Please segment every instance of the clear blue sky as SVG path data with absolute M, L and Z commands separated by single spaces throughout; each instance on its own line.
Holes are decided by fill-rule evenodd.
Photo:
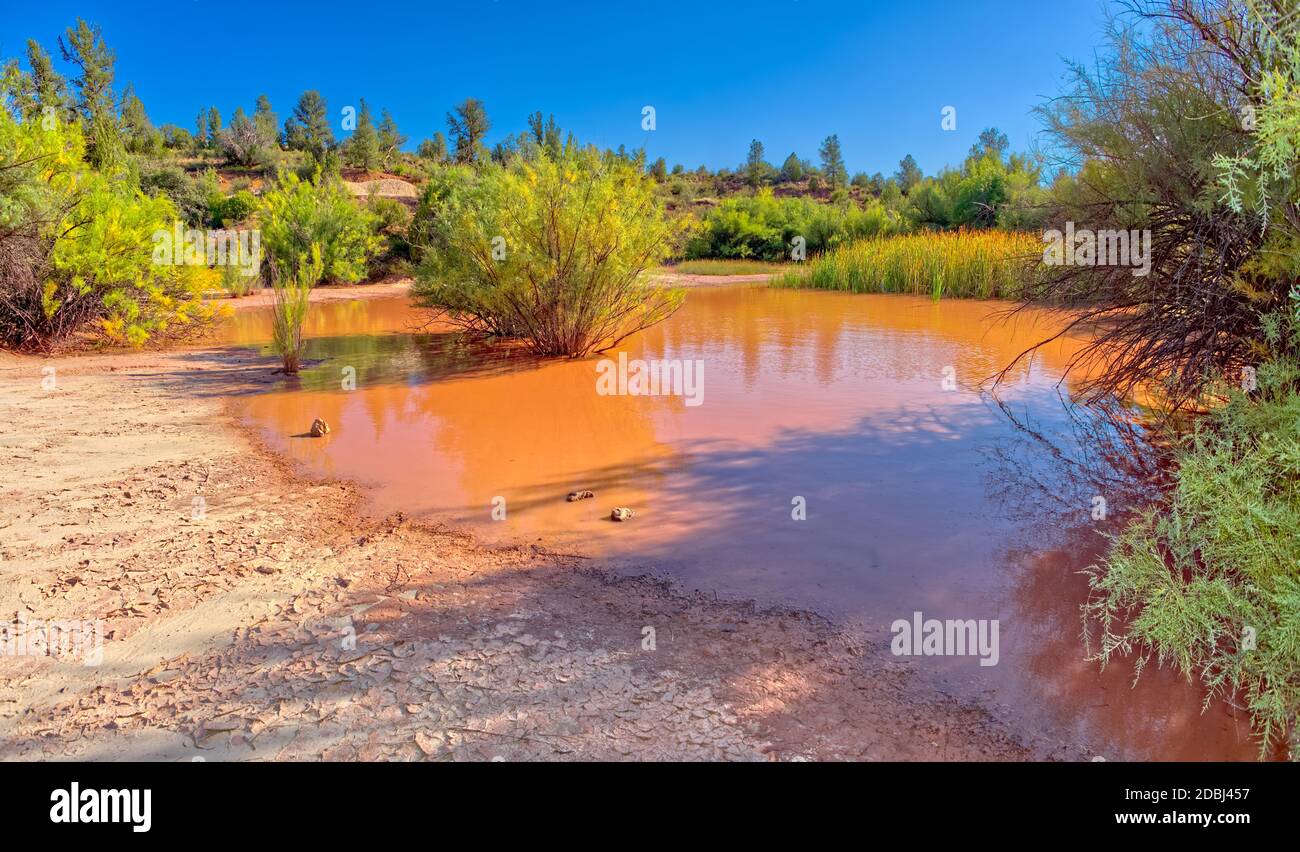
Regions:
M 132 81 L 155 125 L 171 122 L 191 130 L 197 110 L 215 103 L 226 118 L 240 104 L 250 113 L 257 95 L 266 92 L 282 122 L 303 90 L 316 87 L 326 97 L 338 137 L 339 110 L 364 96 L 376 111 L 387 106 L 413 145 L 444 126 L 444 113 L 467 95 L 484 100 L 493 125 L 488 142 L 525 129 L 526 116 L 536 109 L 555 114 L 562 128 L 604 148 L 624 144 L 687 166 L 733 167 L 743 160 L 752 137 L 764 142 L 768 159 L 779 163 L 792 150 L 814 161 L 821 138 L 838 132 L 849 170 L 892 173 L 903 154 L 912 153 L 927 174 L 960 161 L 981 129 L 992 124 L 1007 133 L 1015 149 L 1026 149 L 1040 128 L 1030 108 L 1058 92 L 1066 58 L 1090 61 L 1095 53 L 1109 0 L 900 0 L 891 3 L 868 0 L 696 0 L 685 2 L 461 0 L 457 2 L 268 2 L 230 5 L 192 0 L 119 0 L 115 2 L 11 1 L 0 23 L 0 57 L 18 57 L 33 36 L 57 58 L 56 36 L 79 15 L 100 25 L 117 58 L 118 89 Z M 940 111 L 949 104 L 957 109 L 957 131 L 941 131 Z M 657 130 L 641 130 L 641 109 L 648 104 L 657 108 Z

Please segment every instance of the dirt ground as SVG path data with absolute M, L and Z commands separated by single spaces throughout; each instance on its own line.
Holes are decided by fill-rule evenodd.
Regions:
M 1031 743 L 970 707 L 921 685 L 908 664 L 807 612 L 774 611 L 687 595 L 653 578 L 617 578 L 593 562 L 528 544 L 493 550 L 458 532 L 394 517 L 367 519 L 352 485 L 303 480 L 234 422 L 229 400 L 273 382 L 273 364 L 252 351 L 204 350 L 41 359 L 6 356 L 0 365 L 0 626 L 66 619 L 103 625 L 102 657 L 0 653 L 0 759 L 300 760 L 718 760 L 1079 759 L 1087 756 L 1054 743 Z

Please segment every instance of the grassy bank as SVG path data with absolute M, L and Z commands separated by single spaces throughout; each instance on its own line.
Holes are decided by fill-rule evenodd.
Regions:
M 665 271 L 691 275 L 716 276 L 770 274 L 779 275 L 790 270 L 790 264 L 750 260 L 710 259 L 688 260 L 668 266 L 662 267 L 660 271 Z
M 1042 239 L 1032 234 L 991 230 L 929 233 L 864 240 L 832 250 L 811 260 L 804 268 L 790 272 L 774 283 L 784 286 L 838 290 L 861 293 L 893 293 L 970 298 L 1019 298 L 1032 264 L 1042 253 Z

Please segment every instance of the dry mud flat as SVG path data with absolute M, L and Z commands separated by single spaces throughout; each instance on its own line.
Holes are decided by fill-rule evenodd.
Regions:
M 0 621 L 99 620 L 105 633 L 100 664 L 87 666 L 74 656 L 0 655 L 0 757 L 7 759 L 493 760 L 552 759 L 823 760 L 1087 758 L 1081 750 L 1006 730 L 979 711 L 920 686 L 907 664 L 808 613 L 764 611 L 683 593 L 651 579 L 616 579 L 589 561 L 528 545 L 492 550 L 463 535 L 401 518 L 369 519 L 359 513 L 360 497 L 348 484 L 304 481 L 235 426 L 225 400 L 271 381 L 272 364 L 250 352 L 213 350 L 39 360 L 6 357 L 0 371 Z

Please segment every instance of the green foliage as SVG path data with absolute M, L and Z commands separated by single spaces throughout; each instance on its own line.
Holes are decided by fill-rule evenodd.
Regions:
M 750 144 L 745 166 L 746 179 L 752 187 L 757 187 L 769 179 L 772 169 L 770 165 L 764 160 L 765 154 L 763 144 L 755 138 Z
M 528 116 L 528 122 L 533 144 L 546 150 L 553 159 L 559 157 L 562 152 L 562 145 L 561 132 L 554 115 L 548 116 L 544 122 L 542 113 L 538 111 Z
M 50 115 L 59 120 L 71 120 L 75 115 L 66 80 L 55 70 L 50 56 L 37 41 L 29 39 L 27 43 L 27 56 L 30 74 L 22 74 L 14 93 L 18 114 L 25 118 Z
M 1116 655 L 1137 654 L 1140 670 L 1150 660 L 1176 667 L 1189 677 L 1198 673 L 1213 695 L 1244 698 L 1261 738 L 1261 754 L 1285 743 L 1293 759 L 1300 759 L 1296 728 L 1300 710 L 1300 498 L 1300 369 L 1293 361 L 1273 361 L 1258 370 L 1259 393 L 1253 397 L 1235 389 L 1229 392 L 1229 401 L 1188 437 L 1176 453 L 1177 468 L 1172 491 L 1164 502 L 1145 511 L 1121 533 L 1104 563 L 1091 569 L 1091 595 L 1084 612 L 1098 639 L 1096 655 L 1104 664 Z
M 960 169 L 946 169 L 935 178 L 923 178 L 911 187 L 905 208 L 908 218 L 917 226 L 941 228 L 985 228 L 998 226 L 1008 228 L 1029 228 L 1041 225 L 1043 215 L 1039 210 L 1047 194 L 1039 184 L 1040 170 L 1036 163 L 1016 154 L 1004 161 L 991 150 L 978 157 L 969 157 Z
M 59 39 L 60 50 L 64 60 L 76 66 L 80 73 L 72 80 L 76 96 L 76 108 L 83 119 L 88 161 L 96 168 L 108 168 L 121 162 L 124 150 L 121 132 L 116 113 L 116 97 L 113 90 L 116 55 L 104 42 L 100 28 L 78 18 L 75 27 L 70 27 Z
M 779 179 L 783 182 L 795 182 L 803 179 L 805 172 L 804 164 L 793 151 L 786 159 L 781 168 L 779 175 Z
M 474 191 L 475 177 L 472 168 L 449 165 L 434 168 L 422 191 L 408 231 L 413 260 L 420 261 L 431 251 L 451 251 L 451 232 L 455 219 L 469 202 L 469 196 Z
M 847 181 L 848 176 L 844 163 L 840 143 L 837 135 L 832 134 L 824 140 L 819 150 L 822 166 L 822 173 L 833 188 L 843 186 Z
M 211 149 L 216 149 L 220 146 L 221 140 L 221 135 L 223 124 L 220 112 L 215 105 L 208 108 L 206 123 L 206 134 L 207 146 Z
M 484 141 L 490 125 L 483 103 L 476 98 L 468 98 L 445 116 L 448 129 L 448 137 L 453 147 L 454 159 L 457 164 L 471 164 L 483 160 Z
M 263 148 L 270 152 L 278 149 L 279 120 L 271 105 L 268 97 L 264 94 L 259 96 L 256 102 L 253 123 Z
M 128 87 L 122 98 L 120 121 L 122 136 L 126 150 L 132 153 L 155 157 L 160 155 L 164 147 L 163 135 L 155 129 L 147 117 L 142 101 L 134 93 L 133 87 Z
M 380 142 L 379 135 L 375 127 L 369 106 L 363 97 L 360 102 L 356 126 L 352 134 L 342 146 L 342 159 L 348 165 L 368 171 L 376 170 L 380 164 Z
M 252 292 L 255 282 L 259 280 L 257 274 L 246 274 L 240 265 L 236 263 L 227 263 L 219 266 L 220 281 L 222 289 L 232 298 L 239 298 L 247 295 Z
M 897 233 L 905 228 L 902 220 L 872 200 L 863 209 L 850 204 L 828 205 L 805 198 L 776 198 L 769 188 L 751 197 L 734 197 L 725 200 L 708 214 L 699 230 L 686 245 L 687 258 L 751 258 L 769 261 L 789 260 L 792 240 L 801 236 L 809 254 L 860 238 Z
M 148 166 L 141 171 L 140 182 L 142 191 L 151 195 L 160 193 L 168 197 L 176 207 L 181 220 L 190 226 L 203 227 L 213 222 L 214 206 L 219 206 L 221 196 L 214 171 L 208 170 L 199 178 L 192 177 L 177 165 Z
M 401 134 L 395 121 L 386 108 L 381 114 L 381 120 L 377 129 L 379 155 L 381 163 L 385 168 L 391 168 L 395 165 L 400 154 L 401 146 L 407 142 L 407 138 Z
M 271 146 L 265 135 L 265 120 L 260 128 L 254 119 L 248 118 L 242 108 L 237 108 L 233 116 L 229 127 L 219 133 L 219 147 L 227 162 L 237 165 L 248 167 L 262 165 L 270 161 L 271 155 Z
M 328 118 L 326 102 L 317 91 L 309 90 L 302 95 L 294 109 L 292 117 L 285 120 L 284 131 L 285 144 L 289 149 L 304 151 L 318 163 L 322 162 L 327 152 L 333 147 L 334 141 L 332 129 Z
M 214 315 L 204 303 L 192 268 L 154 263 L 154 236 L 170 230 L 178 212 L 167 196 L 146 196 L 123 172 L 98 172 L 85 161 L 85 145 L 80 125 L 36 120 L 18 121 L 6 106 L 0 106 L 0 341 L 17 348 L 48 349 L 78 335 L 134 345 L 181 334 Z
M 417 156 L 430 161 L 435 164 L 443 164 L 448 160 L 448 153 L 446 141 L 441 132 L 435 132 L 431 138 L 423 140 L 417 148 Z
M 281 275 L 290 273 L 316 246 L 321 254 L 322 279 L 328 282 L 354 283 L 365 277 L 368 261 L 381 247 L 382 241 L 377 234 L 377 219 L 371 212 L 356 203 L 341 182 L 318 172 L 313 180 L 305 181 L 292 173 L 281 173 L 276 185 L 266 191 L 261 200 L 260 221 L 263 247 L 275 271 Z
M 673 227 L 665 219 L 653 182 L 635 161 L 601 156 L 591 149 L 568 151 L 557 160 L 542 152 L 534 159 L 516 159 L 509 168 L 485 169 L 467 186 L 460 172 L 449 170 L 422 202 L 426 246 L 413 291 L 421 302 L 475 332 L 520 338 L 538 354 L 576 357 L 612 347 L 627 336 L 666 318 L 679 306 L 685 294 L 651 286 L 639 280 L 640 272 L 664 259 L 673 241 Z
M 911 154 L 907 154 L 900 162 L 899 168 L 894 177 L 897 184 L 904 195 L 909 194 L 914 187 L 921 182 L 924 176 L 920 168 Z
M 258 208 L 259 200 L 248 190 L 240 190 L 229 197 L 220 200 L 214 212 L 214 218 L 218 224 L 224 227 L 247 220 Z

